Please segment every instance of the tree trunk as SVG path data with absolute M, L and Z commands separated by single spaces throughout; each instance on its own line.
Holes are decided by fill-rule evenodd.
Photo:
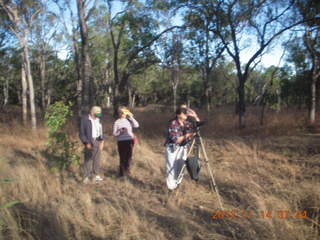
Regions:
M 133 109 L 135 105 L 135 97 L 136 95 L 131 88 L 130 91 L 128 87 L 128 95 L 129 107 Z
M 22 64 L 21 69 L 21 81 L 22 89 L 21 100 L 22 106 L 21 104 L 22 110 L 22 122 L 24 126 L 27 126 L 27 86 L 26 75 L 25 71 L 24 64 Z
M 318 79 L 320 75 L 319 68 L 319 60 L 317 50 L 315 46 L 316 46 L 317 39 L 319 38 L 320 27 L 316 28 L 315 36 L 312 37 L 312 33 L 307 25 L 305 25 L 304 43 L 310 55 L 312 62 L 312 67 L 310 75 L 311 83 L 310 96 L 309 117 L 309 121 L 312 126 L 315 122 L 316 111 L 317 93 L 317 79 Z
M 205 93 L 206 97 L 207 111 L 210 112 L 211 108 L 211 99 L 212 93 L 211 95 L 212 89 L 211 85 L 210 87 L 209 85 L 206 89 Z
M 39 66 L 40 70 L 39 75 L 41 86 L 41 106 L 44 113 L 47 107 L 46 99 L 47 99 L 46 93 L 45 78 L 45 58 L 43 54 L 41 53 L 40 52 L 39 61 Z
M 114 88 L 114 92 L 113 107 L 113 115 L 115 119 L 118 118 L 118 114 L 119 102 L 119 91 L 118 86 L 115 86 Z
M 105 107 L 110 108 L 110 95 L 108 93 L 107 98 L 107 106 Z
M 78 13 L 79 19 L 80 30 L 81 36 L 82 50 L 81 54 L 82 58 L 82 76 L 83 80 L 82 103 L 83 111 L 85 112 L 89 111 L 90 106 L 92 103 L 93 94 L 92 93 L 92 80 L 91 63 L 89 53 L 89 43 L 87 27 L 85 16 L 86 9 L 85 8 L 85 1 L 83 0 L 77 0 Z
M 173 106 L 175 112 L 177 108 L 177 85 L 173 85 L 172 90 L 173 88 Z
M 30 105 L 31 121 L 31 125 L 32 129 L 36 129 L 37 127 L 36 111 L 35 104 L 34 88 L 33 83 L 33 79 L 31 73 L 31 68 L 30 63 L 28 50 L 27 46 L 23 46 L 23 58 L 24 66 L 26 74 L 29 87 L 29 97 Z
M 316 86 L 317 80 L 315 75 L 316 72 L 315 67 L 313 67 L 311 75 L 312 75 L 311 78 L 311 95 L 310 112 L 309 114 L 310 124 L 314 124 L 315 122 L 316 104 Z
M 79 50 L 79 43 L 78 45 L 79 37 L 79 33 L 77 29 L 74 30 L 72 46 L 73 54 L 74 65 L 77 78 L 76 83 L 77 101 L 76 99 L 77 105 L 77 116 L 80 117 L 82 116 L 82 83 L 81 68 L 81 64 Z
M 114 79 L 113 96 L 113 108 L 114 110 L 113 115 L 115 119 L 118 118 L 119 99 L 119 81 L 118 64 L 118 52 L 117 48 L 114 48 L 114 61 L 113 65 L 114 71 Z
M 206 29 L 206 41 L 205 48 L 206 46 L 205 52 L 206 56 L 205 54 L 205 93 L 206 99 L 207 109 L 208 113 L 211 109 L 211 97 L 212 85 L 210 77 L 211 70 L 209 56 L 209 35 L 208 26 Z
M 280 112 L 281 110 L 281 90 L 277 89 L 276 88 L 277 102 L 277 112 Z
M 246 113 L 245 99 L 245 95 L 244 80 L 240 79 L 242 80 L 239 80 L 238 94 L 239 98 L 237 106 L 237 108 L 239 116 L 239 127 L 240 129 L 244 129 L 246 126 L 246 118 L 245 111 Z
M 4 86 L 3 90 L 4 98 L 1 108 L 3 109 L 7 106 L 9 98 L 9 79 L 7 76 L 5 79 Z

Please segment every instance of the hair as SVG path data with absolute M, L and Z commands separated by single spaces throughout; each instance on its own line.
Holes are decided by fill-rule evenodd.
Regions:
M 121 117 L 121 116 L 124 112 L 124 110 L 128 110 L 127 107 L 123 106 L 120 106 L 118 109 L 118 116 Z
M 176 110 L 176 115 L 180 115 L 182 113 L 186 113 L 185 110 L 186 112 L 186 108 L 180 106 L 180 108 L 179 106 Z

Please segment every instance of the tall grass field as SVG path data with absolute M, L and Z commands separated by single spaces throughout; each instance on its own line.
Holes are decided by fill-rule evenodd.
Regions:
M 81 158 L 79 166 L 73 166 L 61 171 L 52 169 L 43 151 L 45 147 L 47 129 L 41 120 L 36 131 L 22 126 L 19 120 L 19 110 L 9 107 L 0 117 L 0 240 L 34 239 L 41 240 L 105 240 L 110 239 L 133 240 L 148 239 L 157 240 L 170 239 L 193 240 L 205 239 L 226 240 L 232 239 L 251 240 L 315 240 L 320 238 L 320 132 L 317 126 L 307 127 L 307 112 L 302 109 L 286 109 L 279 113 L 269 110 L 264 115 L 264 124 L 260 125 L 260 108 L 247 108 L 247 129 L 238 130 L 238 118 L 232 108 L 218 108 L 209 113 L 198 110 L 198 115 L 207 122 L 200 129 L 208 158 L 223 207 L 219 203 L 216 192 L 212 189 L 207 166 L 202 155 L 200 178 L 198 182 L 193 181 L 187 173 L 178 189 L 172 192 L 167 191 L 165 176 L 165 161 L 163 144 L 166 138 L 167 124 L 174 116 L 172 109 L 162 106 L 131 109 L 140 126 L 135 132 L 139 140 L 134 149 L 132 176 L 125 178 L 117 178 L 119 163 L 116 140 L 112 135 L 113 118 L 111 109 L 104 109 L 102 118 L 105 128 L 106 142 L 102 154 L 101 172 L 104 178 L 102 182 L 91 182 L 85 186 L 82 182 L 81 167 L 83 160 L 82 152 L 83 147 L 78 137 L 77 120 L 73 118 L 68 120 L 68 125 L 65 131 L 78 141 L 78 153 Z M 10 205 L 14 200 L 19 203 Z

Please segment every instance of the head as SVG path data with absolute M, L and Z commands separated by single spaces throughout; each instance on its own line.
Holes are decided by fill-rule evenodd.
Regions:
M 95 117 L 99 117 L 98 118 L 102 116 L 102 111 L 100 107 L 98 106 L 93 106 L 90 112 L 90 115 L 95 118 Z
M 176 109 L 176 115 L 179 120 L 183 120 L 183 121 L 187 119 L 188 115 L 187 117 L 187 109 L 180 106 L 180 107 Z
M 118 112 L 119 118 L 125 118 L 126 117 L 129 112 L 130 114 L 130 112 L 126 107 L 122 106 L 123 107 L 119 107 Z
M 181 104 L 180 107 L 183 108 L 187 109 L 188 108 L 187 104 Z
M 182 104 L 181 103 L 180 108 L 185 109 L 187 115 L 188 113 L 188 108 L 187 104 Z

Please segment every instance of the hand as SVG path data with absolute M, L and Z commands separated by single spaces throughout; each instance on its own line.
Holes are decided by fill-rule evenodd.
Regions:
M 188 138 L 193 136 L 194 134 L 195 133 L 190 133 L 192 132 L 185 134 L 185 138 Z
M 195 111 L 190 108 L 188 108 L 187 112 L 188 110 L 188 114 L 187 115 L 192 117 L 197 118 L 197 113 L 196 115 Z
M 99 146 L 99 149 L 102 150 L 104 146 L 104 141 L 102 140 Z
M 200 121 L 200 119 L 197 115 L 195 111 L 190 108 L 188 108 L 188 112 L 187 116 L 189 116 L 195 118 L 196 121 Z
M 91 150 L 92 146 L 89 142 L 88 144 L 85 145 L 86 148 L 90 150 Z
M 130 111 L 127 115 L 127 117 L 132 118 L 133 116 L 133 115 Z
M 119 130 L 120 134 L 122 134 L 127 133 L 127 129 L 126 128 L 122 128 Z

